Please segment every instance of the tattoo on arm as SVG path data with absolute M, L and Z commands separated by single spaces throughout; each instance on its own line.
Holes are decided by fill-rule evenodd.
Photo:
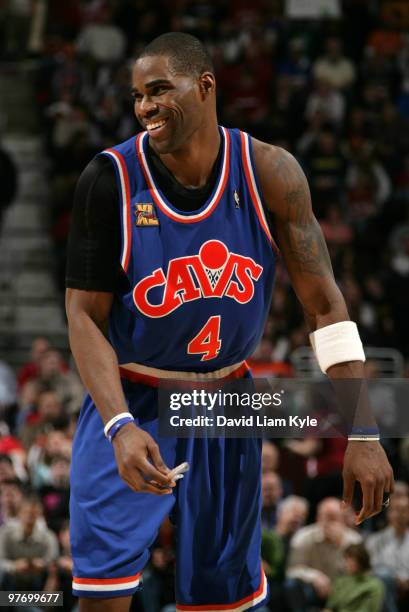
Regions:
M 332 266 L 326 245 L 319 225 L 313 214 L 311 206 L 308 185 L 304 175 L 298 165 L 288 163 L 286 159 L 281 158 L 276 170 L 280 174 L 285 186 L 285 194 L 284 198 L 286 209 L 284 221 L 282 226 L 281 239 L 285 242 L 290 255 L 292 263 L 296 264 L 300 271 L 318 276 L 325 276 L 332 275 Z

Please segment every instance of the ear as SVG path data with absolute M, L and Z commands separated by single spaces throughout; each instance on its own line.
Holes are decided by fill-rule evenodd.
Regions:
M 215 93 L 216 85 L 215 76 L 210 72 L 204 72 L 199 78 L 199 88 L 201 95 L 204 99 L 210 95 Z

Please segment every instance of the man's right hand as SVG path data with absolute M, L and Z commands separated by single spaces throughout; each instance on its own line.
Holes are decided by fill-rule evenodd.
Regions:
M 158 445 L 150 435 L 132 423 L 123 426 L 115 436 L 112 442 L 120 476 L 133 491 L 161 495 L 170 494 L 176 483 L 169 480 L 167 475 L 170 471 L 161 457 Z

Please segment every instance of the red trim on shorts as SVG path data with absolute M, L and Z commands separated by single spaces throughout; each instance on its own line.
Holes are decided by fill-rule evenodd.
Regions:
M 210 610 L 215 611 L 234 610 L 243 605 L 253 600 L 258 598 L 262 593 L 264 589 L 266 577 L 265 579 L 264 571 L 261 571 L 261 578 L 259 588 L 252 594 L 234 603 L 223 605 L 225 604 L 216 605 L 212 604 L 196 605 L 186 605 L 176 604 L 176 608 L 177 612 L 197 612 Z
M 142 572 L 139 572 L 133 576 L 118 578 L 107 578 L 101 579 L 87 578 L 83 578 L 73 577 L 73 580 L 75 583 L 87 585 L 112 584 L 122 584 L 135 581 L 142 577 Z

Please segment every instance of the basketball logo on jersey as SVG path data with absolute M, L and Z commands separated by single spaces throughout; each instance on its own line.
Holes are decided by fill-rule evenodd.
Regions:
M 159 226 L 159 221 L 157 217 L 152 203 L 136 203 L 135 206 L 135 214 L 136 218 L 135 223 L 136 226 Z
M 166 277 L 162 268 L 155 269 L 152 274 L 140 280 L 135 287 L 133 293 L 134 302 L 139 311 L 150 317 L 165 317 L 185 303 L 205 298 L 219 298 L 228 297 L 243 305 L 248 302 L 254 297 L 254 284 L 260 277 L 264 269 L 251 258 L 229 251 L 224 243 L 218 240 L 209 240 L 202 245 L 198 254 L 194 255 L 171 259 L 169 263 Z M 149 296 L 151 291 L 163 287 L 163 294 L 160 302 L 155 304 L 150 301 Z

